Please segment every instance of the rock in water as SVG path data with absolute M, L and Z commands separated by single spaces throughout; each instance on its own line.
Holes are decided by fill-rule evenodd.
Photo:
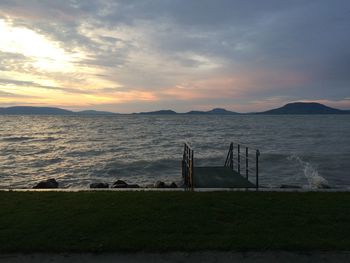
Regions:
M 117 180 L 113 185 L 112 188 L 127 188 L 128 186 L 128 185 L 125 181 L 121 180 Z
M 47 189 L 58 188 L 58 182 L 54 179 L 50 179 L 43 181 L 39 182 L 36 186 L 33 187 L 33 189 Z
M 177 188 L 178 187 L 176 183 L 174 182 L 172 182 L 169 186 L 169 188 Z
M 109 184 L 107 183 L 91 183 L 90 186 L 90 188 L 109 188 Z

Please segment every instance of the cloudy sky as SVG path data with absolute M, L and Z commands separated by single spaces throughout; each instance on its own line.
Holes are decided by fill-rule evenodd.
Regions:
M 289 101 L 316 101 L 339 108 L 350 109 L 350 0 L 344 0 L 189 0 L 70 0 L 0 0 L 0 107 L 18 105 L 55 106 L 75 110 L 88 109 L 107 110 L 117 112 L 133 112 L 164 109 L 172 109 L 182 112 L 192 109 L 202 110 L 220 107 L 242 112 L 262 110 L 280 106 Z

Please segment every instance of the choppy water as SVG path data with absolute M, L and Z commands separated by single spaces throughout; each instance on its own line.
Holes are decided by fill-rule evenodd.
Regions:
M 183 141 L 189 141 L 195 151 L 195 161 L 197 165 L 222 165 L 225 159 L 230 141 L 237 141 L 255 146 L 261 150 L 261 184 L 268 186 L 278 186 L 282 184 L 291 184 L 306 187 L 315 187 L 322 182 L 334 187 L 350 187 L 350 116 L 323 115 L 317 116 L 150 116 L 123 115 L 119 116 L 86 116 L 82 117 L 70 116 L 0 116 L 0 188 L 25 188 L 33 186 L 38 181 L 51 177 L 56 178 L 62 187 L 88 187 L 90 182 L 103 181 L 111 183 L 117 179 L 123 179 L 131 183 L 151 184 L 158 180 L 181 182 L 181 164 Z

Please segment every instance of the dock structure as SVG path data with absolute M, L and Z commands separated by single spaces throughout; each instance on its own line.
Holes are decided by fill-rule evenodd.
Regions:
M 182 165 L 182 173 L 184 184 L 186 189 L 193 190 L 197 188 L 259 188 L 259 158 L 260 154 L 259 150 L 253 150 L 246 146 L 236 143 L 238 144 L 231 143 L 229 149 L 224 165 L 220 166 L 194 166 L 194 150 L 185 142 Z

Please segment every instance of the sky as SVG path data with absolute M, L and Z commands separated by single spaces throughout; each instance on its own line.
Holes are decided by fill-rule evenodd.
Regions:
M 184 112 L 191 110 L 207 110 L 218 107 L 240 112 L 260 111 L 281 106 L 292 101 L 314 101 L 342 109 L 350 109 L 350 1 L 344 0 L 139 0 L 0 0 L 0 107 L 21 105 L 32 106 L 51 106 L 74 110 L 93 109 L 124 113 L 168 109 Z

